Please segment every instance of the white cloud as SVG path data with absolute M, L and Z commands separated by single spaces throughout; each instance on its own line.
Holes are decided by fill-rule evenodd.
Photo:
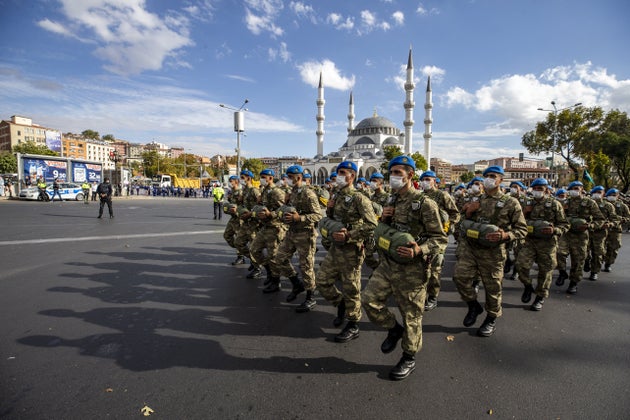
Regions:
M 420 74 L 425 77 L 420 78 L 417 72 L 414 72 L 414 82 L 416 85 L 416 91 L 418 90 L 421 83 L 425 84 L 420 88 L 423 92 L 426 84 L 426 76 L 431 76 L 434 83 L 440 83 L 446 71 L 435 66 L 425 66 L 420 70 Z M 404 85 L 406 82 L 407 77 L 406 73 L 407 67 L 407 62 L 399 66 L 397 75 L 386 78 L 386 81 L 394 84 L 400 90 L 404 91 Z
M 426 65 L 428 66 L 423 66 L 420 70 L 421 74 L 428 77 L 429 75 L 432 79 L 432 83 L 440 83 L 443 81 L 446 71 L 436 66 L 432 66 Z
M 234 80 L 244 81 L 250 83 L 255 83 L 255 80 L 251 78 L 245 76 L 229 74 L 225 76 L 227 77 Z
M 301 2 L 290 1 L 289 7 L 298 17 L 302 19 L 306 19 L 310 20 L 313 24 L 317 24 L 317 17 L 315 12 L 312 6 L 305 4 Z
M 435 8 L 432 8 L 428 9 L 422 4 L 424 3 L 419 3 L 418 7 L 416 9 L 416 13 L 419 15 L 423 16 L 432 15 L 436 15 L 440 13 L 439 9 Z
M 344 20 L 343 16 L 339 14 L 335 13 L 331 13 L 326 17 L 326 22 L 332 24 L 336 29 L 343 30 L 352 30 L 354 27 L 354 18 L 348 17 Z
M 376 29 L 380 29 L 384 31 L 388 31 L 392 27 L 389 23 L 385 21 L 379 21 L 377 15 L 369 10 L 364 10 L 360 12 L 361 24 L 360 28 L 356 31 L 359 35 L 363 35 L 368 33 Z
M 39 21 L 37 23 L 40 27 L 51 32 L 62 35 L 72 37 L 74 36 L 65 26 L 57 22 L 53 22 L 47 18 Z
M 284 34 L 284 30 L 275 23 L 275 22 L 284 6 L 282 0 L 244 0 L 247 6 L 245 20 L 247 28 L 254 34 L 258 35 L 264 32 L 269 32 L 273 38 L 278 37 Z
M 309 61 L 297 66 L 299 70 L 303 82 L 313 87 L 317 87 L 319 83 L 320 71 L 322 74 L 323 83 L 325 88 L 330 88 L 345 91 L 351 89 L 355 83 L 355 76 L 348 77 L 344 77 L 337 68 L 335 63 L 326 59 L 321 62 L 315 61 Z
M 400 11 L 397 11 L 392 14 L 392 18 L 397 25 L 403 25 L 404 23 L 404 13 Z
M 281 42 L 278 49 L 270 48 L 268 50 L 269 61 L 275 61 L 279 57 L 281 61 L 285 63 L 289 61 L 291 55 L 289 51 L 285 42 Z

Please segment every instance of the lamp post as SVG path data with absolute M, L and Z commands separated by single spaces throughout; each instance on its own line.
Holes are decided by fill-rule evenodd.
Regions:
M 228 109 L 234 111 L 234 130 L 237 135 L 237 144 L 236 151 L 237 155 L 236 172 L 236 176 L 240 175 L 240 133 L 244 132 L 244 112 L 249 109 L 243 107 L 249 102 L 248 99 L 245 99 L 242 105 L 237 109 L 233 107 L 228 106 L 224 104 L 219 104 L 220 107 Z
M 555 177 L 556 186 L 558 186 L 558 179 L 555 172 L 554 162 L 555 158 L 555 150 L 557 146 L 557 135 L 558 117 L 558 113 L 563 111 L 577 107 L 583 104 L 580 102 L 570 106 L 559 109 L 557 108 L 555 99 L 551 101 L 552 109 L 548 109 L 538 108 L 537 111 L 550 112 L 554 112 L 554 122 L 553 137 L 552 158 L 550 167 L 550 171 L 552 176 L 552 181 Z

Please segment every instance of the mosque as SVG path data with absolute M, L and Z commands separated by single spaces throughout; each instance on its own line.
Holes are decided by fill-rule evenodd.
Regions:
M 355 126 L 354 121 L 354 102 L 352 92 L 350 94 L 348 118 L 348 132 L 347 141 L 335 152 L 323 155 L 324 132 L 324 87 L 321 73 L 318 87 L 317 108 L 317 154 L 311 159 L 303 163 L 304 170 L 312 174 L 314 184 L 323 184 L 330 175 L 342 161 L 348 160 L 354 162 L 359 170 L 358 177 L 364 177 L 369 178 L 375 172 L 380 171 L 381 165 L 384 161 L 384 148 L 388 146 L 399 146 L 405 154 L 412 155 L 413 137 L 413 111 L 415 104 L 413 96 L 415 90 L 412 52 L 410 48 L 406 73 L 406 81 L 404 87 L 406 94 L 404 105 L 405 112 L 404 131 L 400 130 L 391 120 L 377 115 L 375 111 L 373 116 L 362 120 Z M 431 130 L 432 120 L 432 96 L 430 76 L 427 81 L 424 124 L 425 128 L 424 136 L 424 158 L 430 163 L 431 142 L 432 134 Z

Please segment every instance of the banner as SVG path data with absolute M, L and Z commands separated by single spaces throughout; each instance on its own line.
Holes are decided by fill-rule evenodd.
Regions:
M 46 145 L 50 150 L 61 153 L 61 132 L 57 131 L 47 130 L 45 132 Z
M 43 176 L 46 182 L 52 182 L 58 178 L 64 183 L 67 179 L 67 161 L 62 161 L 34 158 L 23 158 L 25 176 L 23 177 L 28 185 L 36 185 L 38 177 L 39 178 Z
M 78 183 L 82 183 L 86 181 L 91 183 L 94 182 L 100 183 L 102 174 L 102 165 L 95 164 L 91 164 L 80 162 L 72 162 L 72 178 L 73 182 Z

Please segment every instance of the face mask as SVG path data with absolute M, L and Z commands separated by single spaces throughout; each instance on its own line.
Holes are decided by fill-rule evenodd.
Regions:
M 404 185 L 403 178 L 402 176 L 390 176 L 390 185 L 392 189 L 397 190 L 401 189 Z
M 293 187 L 294 183 L 292 178 L 291 180 L 290 178 L 286 180 L 287 184 L 289 187 Z
M 480 192 L 480 186 L 475 184 L 471 186 L 471 192 L 472 194 L 476 194 Z
M 543 191 L 539 191 L 535 190 L 531 192 L 534 198 L 539 199 L 543 197 L 544 196 L 544 192 Z
M 268 185 L 267 179 L 265 178 L 261 178 L 260 181 L 260 185 L 263 186 L 263 187 Z
M 342 175 L 338 175 L 336 179 L 336 185 L 341 188 L 345 187 L 347 184 L 346 180 L 346 176 Z
M 423 181 L 422 182 L 422 188 L 426 191 L 431 190 L 432 188 L 432 182 L 427 180 Z
M 566 198 L 557 198 L 558 201 L 562 203 L 565 203 L 566 202 Z
M 614 202 L 618 199 L 616 198 L 618 197 L 610 195 L 612 196 L 607 196 L 606 199 L 611 202 Z
M 462 190 L 461 189 L 454 192 L 454 196 L 458 196 L 458 197 L 462 195 Z
M 242 179 L 239 181 L 240 185 L 245 186 L 246 186 L 246 181 L 243 179 Z
M 379 186 L 377 182 L 370 182 L 370 184 L 369 185 L 372 190 L 376 190 Z
M 511 187 L 510 190 L 510 194 L 513 195 L 517 195 L 518 191 L 517 188 Z
M 578 190 L 569 190 L 568 192 L 569 196 L 573 197 L 577 197 L 580 196 L 580 191 Z
M 485 189 L 490 190 L 494 188 L 496 184 L 496 180 L 493 178 L 484 178 L 483 184 L 484 184 Z
M 593 195 L 591 196 L 593 200 L 600 200 L 602 198 L 602 194 L 600 193 L 593 193 L 595 194 L 591 194 Z

